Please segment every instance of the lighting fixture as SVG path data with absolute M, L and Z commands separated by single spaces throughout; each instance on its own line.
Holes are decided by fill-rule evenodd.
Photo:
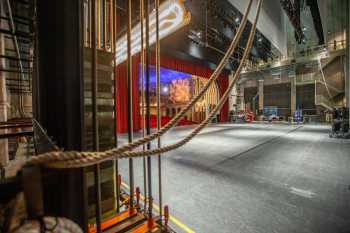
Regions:
M 163 89 L 162 87 L 163 93 L 168 93 L 169 89 L 168 86 L 164 86 Z
M 184 5 L 183 0 L 168 0 L 159 6 L 159 36 L 161 40 L 189 23 L 191 19 L 191 14 L 186 10 Z M 141 51 L 141 23 L 139 23 L 131 29 L 131 54 L 134 55 Z M 116 43 L 116 65 L 120 64 L 127 60 L 127 36 L 123 35 Z M 149 42 L 150 46 L 156 43 L 156 11 L 151 11 L 149 18 Z M 144 48 L 146 45 L 146 39 L 145 41 L 146 34 L 144 29 Z M 145 19 L 143 21 L 144 26 L 146 24 Z

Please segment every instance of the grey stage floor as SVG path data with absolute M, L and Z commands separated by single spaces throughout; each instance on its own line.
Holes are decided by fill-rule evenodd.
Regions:
M 195 139 L 180 149 L 166 154 L 162 159 L 163 185 L 163 195 L 164 203 L 170 205 L 170 213 L 195 232 L 206 233 L 316 233 L 350 233 L 350 141 L 339 139 L 329 139 L 328 134 L 328 126 L 314 125 L 307 125 L 299 128 L 295 126 L 254 124 L 236 125 L 215 125 L 208 128 Z M 174 142 L 190 131 L 191 127 L 177 128 L 163 137 L 163 144 Z M 135 159 L 135 183 L 142 188 L 143 184 L 142 159 Z M 157 169 L 157 158 L 153 158 L 153 191 L 155 195 L 155 202 L 158 202 Z M 120 161 L 121 173 L 127 183 L 127 160 Z M 180 232 L 187 232 L 174 224 L 172 225 Z

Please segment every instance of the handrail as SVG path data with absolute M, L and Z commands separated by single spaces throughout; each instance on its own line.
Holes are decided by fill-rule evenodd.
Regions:
M 266 62 L 262 62 L 258 64 L 252 65 L 248 65 L 245 67 L 245 71 L 252 72 L 252 71 L 256 71 L 259 69 L 264 68 L 269 65 L 271 65 L 278 62 L 283 62 L 292 61 L 293 59 L 297 59 L 310 57 L 314 56 L 323 52 L 334 52 L 342 50 L 346 48 L 346 41 L 344 40 L 340 40 L 334 42 L 330 42 L 324 45 L 319 45 L 311 47 L 298 51 L 291 51 L 292 55 L 290 56 L 276 56 L 270 60 Z

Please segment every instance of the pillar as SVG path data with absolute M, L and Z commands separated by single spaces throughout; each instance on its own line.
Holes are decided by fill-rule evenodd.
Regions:
M 261 115 L 263 114 L 264 104 L 264 80 L 258 80 L 258 89 L 259 103 L 258 107 L 259 111 L 260 116 Z
M 245 92 L 244 94 L 245 87 L 244 83 L 238 85 L 238 92 L 237 90 L 238 97 L 240 101 L 239 100 L 239 105 L 237 105 L 238 111 L 245 111 L 245 97 L 244 99 Z
M 44 0 L 37 0 L 37 15 L 38 19 L 37 34 L 39 43 L 36 49 L 37 56 L 36 65 L 37 72 L 38 77 L 34 78 L 36 87 L 34 89 L 39 92 L 35 99 L 36 112 L 35 115 L 40 124 L 46 129 L 49 136 L 53 137 L 59 147 L 65 148 L 65 150 L 82 150 L 84 141 L 83 133 L 84 123 L 84 107 L 83 50 L 83 35 L 82 18 L 83 0 L 54 0 L 50 1 Z
M 290 77 L 291 89 L 291 116 L 293 116 L 295 111 L 296 111 L 296 77 L 295 75 Z
M 237 83 L 236 83 L 233 88 L 232 88 L 230 97 L 229 98 L 229 111 L 237 111 L 238 106 L 237 105 L 237 99 L 239 98 L 238 96 L 237 87 Z M 233 79 L 233 75 L 231 73 L 229 76 L 229 83 L 231 83 Z
M 7 100 L 6 81 L 6 76 L 5 72 L 0 71 L 0 122 L 6 122 L 7 120 Z M 8 164 L 9 160 L 8 149 L 8 140 L 6 139 L 2 139 L 4 140 L 0 140 L 0 164 L 4 166 Z M 5 44 L 4 35 L 0 33 L 0 54 L 5 54 Z M 0 69 L 5 68 L 5 61 L 4 59 L 0 59 Z M 1 134 L 6 132 L 7 131 L 1 130 L 0 131 Z

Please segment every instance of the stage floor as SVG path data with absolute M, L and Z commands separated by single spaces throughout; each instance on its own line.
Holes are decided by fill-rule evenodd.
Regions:
M 278 124 L 220 124 L 211 126 L 188 144 L 178 150 L 165 154 L 162 160 L 163 166 L 163 203 L 170 205 L 170 212 L 179 222 L 172 222 L 173 227 L 180 232 L 219 233 L 261 233 L 265 232 L 274 233 L 297 233 L 306 232 L 315 233 L 350 232 L 350 193 L 349 189 L 350 181 L 350 140 L 328 138 L 329 126 L 315 125 L 308 125 L 301 127 Z M 175 129 L 163 137 L 163 144 L 174 142 L 186 135 L 194 126 L 188 126 Z M 158 203 L 157 157 L 152 158 L 153 188 L 156 203 Z M 135 172 L 136 184 L 142 188 L 143 184 L 142 173 L 142 159 L 135 159 Z M 127 184 L 128 165 L 126 160 L 120 160 L 120 171 Z M 126 136 L 121 134 L 120 141 L 125 142 Z

